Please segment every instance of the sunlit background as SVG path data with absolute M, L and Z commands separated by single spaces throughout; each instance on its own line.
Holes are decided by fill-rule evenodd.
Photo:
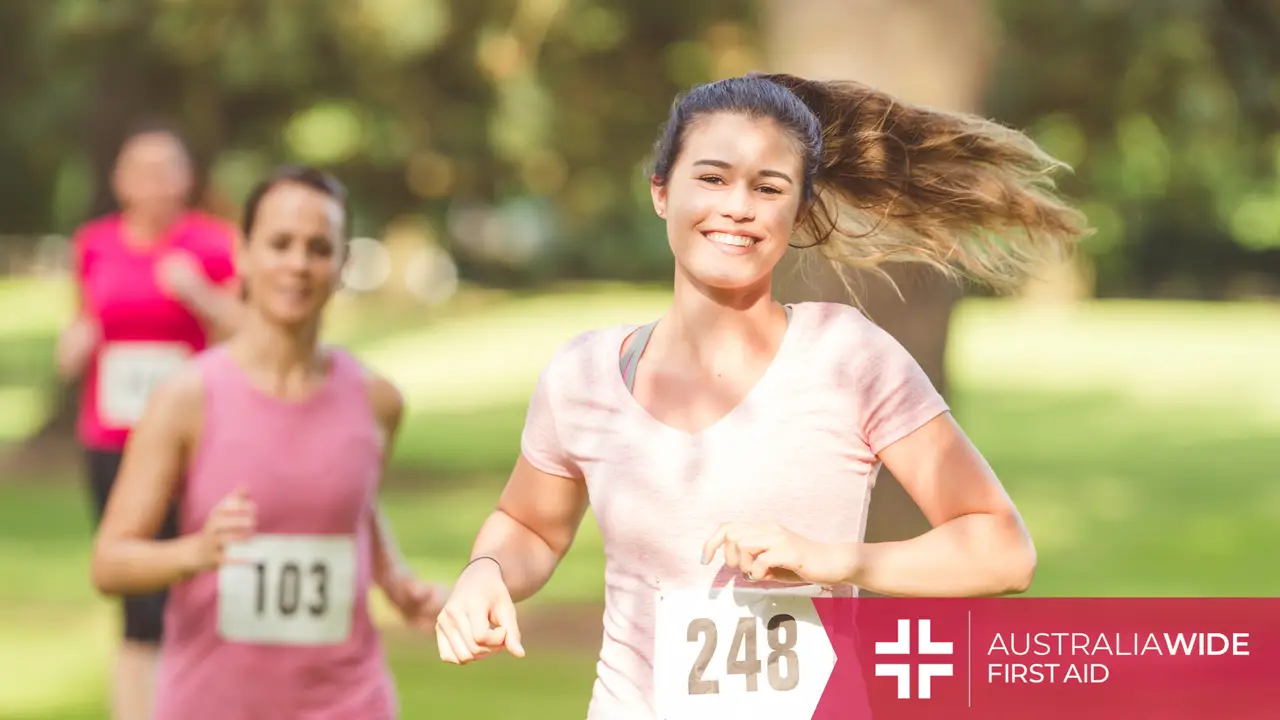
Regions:
M 16 720 L 102 718 L 117 614 L 88 584 L 90 509 L 73 438 L 68 389 L 55 382 L 51 359 L 55 334 L 72 312 L 65 240 L 80 222 L 111 207 L 103 180 L 125 125 L 139 115 L 161 113 L 181 122 L 203 168 L 202 206 L 233 219 L 249 186 L 278 161 L 306 161 L 337 172 L 355 194 L 353 259 L 326 333 L 401 384 L 411 410 L 384 493 L 405 552 L 422 575 L 448 581 L 457 572 L 516 455 L 525 404 L 538 372 L 561 342 L 584 329 L 655 318 L 668 302 L 671 256 L 647 197 L 643 163 L 674 95 L 691 84 L 759 69 L 862 80 L 925 104 L 975 111 L 1024 129 L 1076 170 L 1061 183 L 1099 229 L 1075 260 L 1007 299 L 955 295 L 936 279 L 914 278 L 905 305 L 870 283 L 867 308 L 917 355 L 1021 506 L 1040 549 L 1037 595 L 1276 595 L 1280 517 L 1280 72 L 1280 6 L 1268 0 L 991 0 L 271 0 L 16 0 L 0 3 L 0 502 L 0 717 Z M 406 718 L 582 717 L 600 637 L 602 555 L 590 520 L 549 589 L 523 609 L 528 659 L 496 658 L 462 670 L 438 662 L 434 641 L 397 628 L 380 603 Z M 905 532 L 919 520 L 887 494 L 872 503 L 876 533 Z M 790 273 L 778 281 L 787 298 L 809 296 Z M 816 296 L 837 299 L 839 284 L 821 284 Z

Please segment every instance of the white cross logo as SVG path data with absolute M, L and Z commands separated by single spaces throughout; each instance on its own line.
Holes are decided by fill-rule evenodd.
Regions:
M 875 668 L 876 677 L 897 677 L 897 699 L 911 699 L 910 686 L 911 665 L 907 663 L 876 663 Z M 931 679 L 935 677 L 950 677 L 953 673 L 953 665 L 948 663 L 923 663 L 918 666 L 918 699 L 931 699 Z M 911 621 L 906 619 L 898 619 L 898 639 L 893 642 L 876 642 L 875 651 L 877 655 L 907 655 L 911 653 Z M 931 621 L 927 619 L 918 619 L 918 655 L 952 655 L 954 645 L 950 642 L 935 642 L 931 640 Z

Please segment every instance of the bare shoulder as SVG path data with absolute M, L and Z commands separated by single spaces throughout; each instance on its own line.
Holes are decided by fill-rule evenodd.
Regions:
M 403 393 L 395 383 L 381 373 L 361 363 L 363 373 L 371 407 L 380 426 L 387 432 L 394 432 L 398 426 L 403 416 L 405 404 Z
M 153 391 L 148 400 L 147 408 L 138 428 L 156 428 L 164 430 L 164 434 L 176 436 L 184 440 L 194 439 L 198 435 L 204 407 L 204 378 L 198 359 L 192 359 L 187 362 Z

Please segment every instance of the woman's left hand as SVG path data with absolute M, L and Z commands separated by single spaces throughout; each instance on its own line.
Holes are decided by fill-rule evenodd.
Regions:
M 815 541 L 801 536 L 774 523 L 724 523 L 717 528 L 704 545 L 702 556 L 703 564 L 709 564 L 717 551 L 723 549 L 725 566 L 742 571 L 747 580 L 755 582 L 768 581 L 791 583 L 802 582 L 817 585 L 833 585 L 848 582 L 851 575 L 851 551 L 843 545 Z

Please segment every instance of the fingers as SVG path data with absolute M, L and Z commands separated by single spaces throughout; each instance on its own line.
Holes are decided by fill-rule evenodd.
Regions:
M 774 567 L 774 553 L 768 550 L 761 552 L 748 562 L 744 570 L 747 579 L 756 582 L 767 581 L 771 581 L 775 579 L 773 571 Z
M 450 641 L 447 636 L 443 622 L 437 622 L 436 629 L 436 633 L 439 655 L 444 662 L 461 665 L 463 663 L 457 656 Z
M 724 544 L 731 523 L 721 523 L 704 544 L 702 551 L 701 558 L 702 564 L 706 565 L 710 563 L 714 557 L 716 552 Z
M 496 606 L 492 615 L 494 622 L 504 633 L 503 644 L 512 655 L 522 659 L 526 655 L 521 640 L 521 634 L 518 626 L 514 604 L 507 599 Z
M 442 629 L 458 664 L 464 664 L 483 656 L 482 648 L 476 641 L 473 633 L 471 620 L 464 615 L 460 616 L 457 610 L 446 610 L 437 622 L 438 632 Z
M 464 664 L 487 656 L 503 646 L 505 635 L 501 630 L 491 628 L 485 613 L 481 612 L 467 613 L 457 608 L 446 607 L 436 619 L 436 630 L 442 660 L 456 664 Z
M 776 533 L 772 532 L 772 526 L 752 525 L 737 523 L 724 523 L 716 530 L 704 545 L 703 554 L 704 565 L 709 563 L 717 550 L 722 550 L 726 567 L 741 570 L 745 573 L 749 572 L 751 564 L 756 555 L 771 547 L 775 542 Z
M 256 529 L 256 506 L 249 498 L 247 489 L 241 486 L 227 495 L 216 505 L 206 521 L 203 530 L 214 561 L 217 565 L 243 564 L 250 560 L 231 556 L 227 551 L 227 546 L 232 543 L 246 540 L 252 536 Z

